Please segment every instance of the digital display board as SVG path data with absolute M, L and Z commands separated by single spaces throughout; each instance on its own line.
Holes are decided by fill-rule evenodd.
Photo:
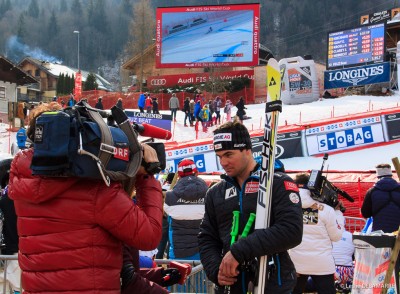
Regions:
M 156 68 L 185 68 L 208 67 L 239 66 L 253 66 L 258 65 L 259 31 L 260 24 L 259 13 L 259 4 L 239 4 L 235 5 L 197 6 L 157 8 L 156 15 Z
M 328 33 L 327 69 L 345 67 L 376 62 L 383 62 L 385 55 L 385 22 L 373 25 L 363 26 L 347 30 L 332 32 Z

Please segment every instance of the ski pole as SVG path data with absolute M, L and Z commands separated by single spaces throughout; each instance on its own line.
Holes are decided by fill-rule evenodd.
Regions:
M 250 213 L 250 214 L 249 218 L 241 235 L 240 238 L 247 237 L 248 234 L 255 220 L 256 216 L 256 214 L 254 213 Z
M 236 237 L 238 236 L 239 230 L 239 220 L 240 212 L 238 211 L 233 211 L 233 214 L 232 227 L 230 235 L 231 235 L 231 245 L 235 243 Z

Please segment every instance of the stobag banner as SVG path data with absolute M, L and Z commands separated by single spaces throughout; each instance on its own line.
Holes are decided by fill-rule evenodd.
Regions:
M 347 68 L 338 70 L 326 71 L 324 73 L 324 88 L 326 89 L 343 88 L 355 86 L 359 86 L 378 83 L 386 82 L 390 82 L 390 65 L 388 61 L 383 63 L 375 64 L 357 67 Z
M 365 145 L 384 142 L 385 142 L 382 125 L 382 121 L 380 116 L 372 116 L 374 117 L 369 117 L 327 124 L 307 129 L 306 132 L 306 141 L 308 154 L 312 155 L 358 147 Z
M 145 123 L 151 125 L 170 131 L 171 131 L 171 125 L 172 117 L 171 115 L 159 114 L 145 113 L 133 111 L 126 110 L 125 112 L 129 119 L 131 123 L 136 123 L 141 124 Z

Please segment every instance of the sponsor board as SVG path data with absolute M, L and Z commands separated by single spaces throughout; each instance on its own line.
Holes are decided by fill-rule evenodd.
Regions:
M 379 83 L 385 82 L 389 82 L 390 78 L 390 65 L 388 61 L 383 63 L 375 64 L 358 67 L 349 68 L 324 72 L 324 88 L 327 89 L 340 88 L 344 88 L 352 86 L 358 86 Z
M 391 140 L 396 140 L 400 139 L 400 113 L 392 113 L 394 114 L 389 114 L 384 116 L 385 121 L 386 123 L 388 135 L 388 139 Z
M 144 123 L 152 125 L 166 130 L 171 131 L 171 124 L 172 116 L 170 115 L 161 114 L 143 113 L 134 111 L 130 111 L 126 110 L 125 112 L 129 119 L 131 123 L 135 123 L 142 124 Z
M 384 142 L 384 138 L 381 124 L 373 124 L 370 125 L 342 130 L 328 132 L 321 134 L 309 136 L 306 137 L 307 147 L 309 155 L 312 155 L 322 153 L 329 151 L 335 151 L 343 149 L 358 147 L 364 145 L 376 143 Z
M 179 162 L 183 159 L 191 159 L 195 162 L 198 172 L 209 172 L 216 171 L 217 169 L 215 161 L 215 156 L 214 152 L 207 152 L 203 154 L 201 154 L 181 157 L 172 159 L 167 156 L 166 160 L 167 160 L 168 172 L 176 172 Z

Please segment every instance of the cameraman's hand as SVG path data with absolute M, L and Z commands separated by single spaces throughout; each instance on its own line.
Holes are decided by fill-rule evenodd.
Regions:
M 152 170 L 155 166 L 159 166 L 159 162 L 156 151 L 151 147 L 148 145 L 142 142 L 143 154 L 142 164 L 138 171 L 137 175 L 144 174 L 152 174 Z
M 165 287 L 171 286 L 177 283 L 178 283 L 181 278 L 181 275 L 178 269 L 172 268 L 168 268 L 170 269 L 164 269 L 162 272 L 163 278 L 162 276 L 163 283 L 162 281 L 162 286 Z

